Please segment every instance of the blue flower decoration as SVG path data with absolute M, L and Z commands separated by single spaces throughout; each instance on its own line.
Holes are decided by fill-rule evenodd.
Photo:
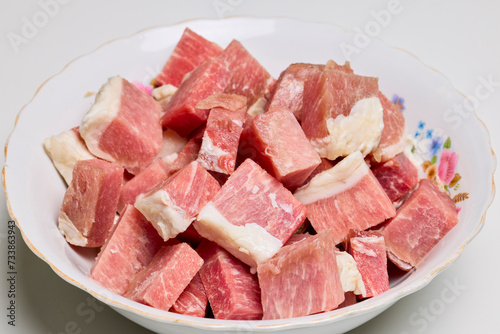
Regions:
M 404 106 L 405 101 L 404 98 L 401 97 L 396 94 L 394 94 L 392 99 L 392 103 L 397 106 L 400 111 L 403 112 L 405 109 L 405 104 Z
M 431 143 L 430 152 L 431 156 L 437 155 L 443 144 L 443 140 L 441 137 L 437 136 L 433 138 Z
M 418 125 L 418 129 L 421 130 L 423 130 L 425 126 L 425 122 L 421 121 L 419 121 Z
M 432 138 L 433 131 L 432 129 L 428 129 L 426 132 L 426 138 L 430 139 L 431 138 Z

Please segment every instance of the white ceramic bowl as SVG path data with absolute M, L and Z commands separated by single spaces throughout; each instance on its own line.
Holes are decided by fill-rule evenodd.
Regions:
M 173 26 L 148 29 L 129 37 L 107 43 L 91 53 L 75 60 L 43 84 L 32 99 L 22 110 L 6 147 L 6 164 L 3 170 L 4 182 L 10 214 L 16 221 L 27 244 L 35 254 L 48 263 L 59 276 L 110 306 L 120 313 L 141 325 L 159 333 L 250 332 L 292 331 L 296 333 L 317 332 L 340 333 L 356 327 L 385 310 L 399 299 L 422 288 L 457 258 L 467 244 L 482 228 L 486 211 L 494 196 L 493 174 L 495 167 L 495 160 L 486 128 L 473 112 L 463 115 L 453 112 L 453 104 L 469 106 L 468 102 L 441 74 L 425 65 L 409 53 L 389 47 L 374 38 L 361 44 L 358 36 L 331 25 L 300 22 L 288 19 L 231 18 L 217 21 L 205 20 L 189 21 Z M 410 135 L 417 133 L 417 152 L 425 157 L 433 140 L 441 144 L 448 135 L 452 141 L 452 149 L 460 156 L 457 171 L 461 174 L 460 191 L 469 193 L 469 199 L 460 203 L 459 224 L 435 247 L 420 270 L 392 280 L 390 290 L 376 297 L 346 308 L 312 316 L 272 321 L 229 321 L 195 318 L 158 310 L 134 302 L 108 291 L 88 277 L 96 251 L 78 251 L 69 246 L 56 228 L 58 213 L 66 187 L 42 148 L 42 143 L 45 138 L 78 125 L 95 97 L 84 97 L 85 93 L 97 91 L 107 78 L 118 74 L 128 79 L 148 83 L 161 69 L 186 26 L 225 47 L 232 39 L 238 39 L 276 77 L 292 62 L 324 63 L 331 58 L 342 64 L 348 57 L 356 73 L 380 77 L 380 88 L 390 99 L 394 93 L 405 99 L 405 114 Z

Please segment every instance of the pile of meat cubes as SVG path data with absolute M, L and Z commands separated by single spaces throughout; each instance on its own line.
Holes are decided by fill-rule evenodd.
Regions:
M 332 61 L 325 64 L 292 64 L 275 80 L 236 39 L 224 49 L 187 28 L 161 72 L 155 79 L 151 95 L 119 76 L 112 77 L 102 86 L 91 108 L 78 126 L 46 140 L 45 149 L 68 185 L 58 220 L 58 228 L 69 244 L 76 246 L 101 248 L 90 274 L 93 279 L 113 292 L 155 308 L 193 316 L 243 320 L 278 319 L 310 315 L 343 307 L 380 294 L 389 289 L 388 259 L 402 270 L 411 271 L 458 221 L 455 203 L 431 181 L 418 178 L 417 168 L 403 152 L 406 130 L 404 116 L 379 90 L 377 78 L 355 74 L 348 62 L 342 66 Z

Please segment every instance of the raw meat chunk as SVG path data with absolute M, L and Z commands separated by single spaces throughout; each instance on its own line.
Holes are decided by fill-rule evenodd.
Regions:
M 248 158 L 229 178 L 222 188 L 200 212 L 194 226 L 202 236 L 217 243 L 245 263 L 253 267 L 270 258 L 275 254 L 302 223 L 306 215 L 306 210 L 281 183 L 264 171 L 261 167 Z
M 202 282 L 199 273 L 197 273 L 186 288 L 179 297 L 174 304 L 170 310 L 171 312 L 198 317 L 205 317 L 208 304 L 208 299 Z
M 332 310 L 344 301 L 344 296 L 336 260 L 336 250 L 331 231 L 326 231 L 317 235 L 311 236 L 301 241 L 288 246 L 284 246 L 274 257 L 258 266 L 257 270 L 262 297 L 263 320 L 288 318 L 302 316 Z
M 378 163 L 387 161 L 403 151 L 405 145 L 406 135 L 406 129 L 405 118 L 398 108 L 380 92 L 377 93 L 383 109 L 383 120 L 384 126 L 378 147 L 371 153 L 371 157 Z
M 81 137 L 78 128 L 73 128 L 51 137 L 44 140 L 44 146 L 45 150 L 51 159 L 54 165 L 65 181 L 67 185 L 71 184 L 74 166 L 77 161 L 82 160 L 94 159 L 96 157 L 89 152 L 84 141 Z
M 164 240 L 176 237 L 180 233 L 185 231 L 194 220 L 200 209 L 219 191 L 220 187 L 219 183 L 204 169 L 196 162 L 192 162 L 177 173 L 145 194 L 138 197 L 136 201 L 135 206 L 153 225 Z
M 70 244 L 85 247 L 99 247 L 103 245 L 110 234 L 113 226 L 122 183 L 124 170 L 121 166 L 98 159 L 81 160 L 76 163 L 73 172 L 73 179 L 65 194 L 58 220 L 58 228 Z
M 351 292 L 357 295 L 366 296 L 366 288 L 356 262 L 354 258 L 348 253 L 344 251 L 336 251 L 336 255 L 337 265 L 339 269 L 339 275 L 341 282 L 343 290 L 345 293 Z
M 217 319 L 240 320 L 260 320 L 262 317 L 262 310 L 260 290 L 258 281 L 256 275 L 250 273 L 250 268 L 235 258 L 230 254 L 212 242 L 204 240 L 197 249 L 198 252 L 205 262 L 199 273 L 202 281 L 215 318 Z
M 417 267 L 420 262 L 431 250 L 458 222 L 458 216 L 455 204 L 451 198 L 445 193 L 440 190 L 431 180 L 423 179 L 419 181 L 418 186 L 398 209 L 396 216 L 386 225 L 383 231 L 389 259 L 402 269 L 407 270 L 413 267 Z
M 284 185 L 287 189 L 294 190 L 301 185 L 321 162 L 319 155 L 314 149 L 303 132 L 299 124 L 293 115 L 287 108 L 279 106 L 273 106 L 268 112 L 256 116 L 242 139 L 245 140 L 246 153 L 248 157 L 255 161 L 269 173 Z
M 225 63 L 216 58 L 208 60 L 191 72 L 188 78 L 182 82 L 177 91 L 166 105 L 163 106 L 164 115 L 162 117 L 162 123 L 164 127 L 169 128 L 177 132 L 181 137 L 186 137 L 193 131 L 205 123 L 208 117 L 209 109 L 197 109 L 195 104 L 211 95 L 223 92 L 230 78 L 230 74 Z
M 197 159 L 201 146 L 202 142 L 203 130 L 200 134 L 192 137 L 183 148 L 179 153 L 174 161 L 170 164 L 169 168 L 172 174 L 180 170 L 189 164 Z
M 351 69 L 349 63 L 340 66 L 330 60 L 315 84 L 305 86 L 302 119 L 302 129 L 320 155 L 320 156 L 334 161 L 337 157 L 346 156 L 356 151 L 361 151 L 364 157 L 378 146 L 384 125 L 383 120 L 383 109 L 378 96 L 378 79 L 373 77 L 366 77 L 354 74 Z
M 386 247 L 382 233 L 379 231 L 362 231 L 353 233 L 350 237 L 348 250 L 356 262 L 359 271 L 361 275 L 367 292 L 362 297 L 372 297 L 380 294 L 389 289 L 389 279 L 387 267 L 387 262 Z
M 117 209 L 120 213 L 126 204 L 134 204 L 137 197 L 141 194 L 145 194 L 161 182 L 166 180 L 170 175 L 170 171 L 163 161 L 160 159 L 154 162 L 130 180 L 123 185 L 121 191 Z
M 136 174 L 149 165 L 161 150 L 162 142 L 162 128 L 160 122 L 160 105 L 151 97 L 123 78 L 116 76 L 111 78 L 100 90 L 93 105 L 84 118 L 80 127 L 80 132 L 90 152 L 100 158 L 121 165 L 132 174 Z
M 287 108 L 292 112 L 299 122 L 301 121 L 303 106 L 303 101 L 304 87 L 310 84 L 315 84 L 317 81 L 325 66 L 312 64 L 296 63 L 298 64 L 291 64 L 286 70 L 282 72 L 276 84 L 276 87 L 267 105 L 268 109 L 275 106 L 282 106 Z
M 105 287 L 118 294 L 124 294 L 130 283 L 137 273 L 149 264 L 162 245 L 163 241 L 154 228 L 145 218 L 140 212 L 131 205 L 127 205 L 122 214 L 112 234 L 102 248 L 91 270 L 91 277 Z
M 132 281 L 127 291 L 124 296 L 135 301 L 163 310 L 168 311 L 186 288 L 203 264 L 203 260 L 187 243 L 180 243 L 172 246 L 163 246 L 154 257 L 150 264 L 138 273 Z
M 232 174 L 235 168 L 238 146 L 246 111 L 246 97 L 232 94 L 219 94 L 210 96 L 207 100 L 200 101 L 197 105 L 198 108 L 211 108 L 205 131 L 203 136 L 201 148 L 197 160 L 205 169 L 225 174 Z
M 247 104 L 249 108 L 261 98 L 266 99 L 274 89 L 275 84 L 275 80 L 267 71 L 243 46 L 240 42 L 233 40 L 224 50 L 219 57 L 221 61 L 225 63 L 229 69 L 231 77 L 224 91 L 225 93 L 242 95 L 247 97 Z
M 408 158 L 405 153 L 400 153 L 393 158 L 380 165 L 373 167 L 372 171 L 391 201 L 396 201 L 413 188 L 418 182 L 418 170 Z
M 307 216 L 315 230 L 319 232 L 332 228 L 335 244 L 341 243 L 348 234 L 350 230 L 361 231 L 378 224 L 395 215 L 394 206 L 365 162 L 361 153 L 357 151 L 342 160 L 332 168 L 316 175 L 307 185 L 298 189 L 295 196 L 302 204 L 306 205 L 308 212 Z
M 161 71 L 154 80 L 155 86 L 160 86 L 170 84 L 177 87 L 180 85 L 185 75 L 193 70 L 207 60 L 218 55 L 222 52 L 222 48 L 215 43 L 209 41 L 194 32 L 187 27 L 184 32 L 168 60 Z
M 187 143 L 187 139 L 181 137 L 173 130 L 168 129 L 163 131 L 163 135 L 162 146 L 161 150 L 155 159 L 163 159 L 167 163 L 174 161 L 177 157 L 179 152 L 184 148 Z

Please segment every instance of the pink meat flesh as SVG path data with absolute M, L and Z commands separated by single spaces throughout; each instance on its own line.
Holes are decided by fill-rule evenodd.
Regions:
M 112 121 L 97 138 L 91 138 L 97 140 L 99 150 L 104 152 L 113 157 L 115 163 L 119 164 L 126 168 L 130 173 L 135 174 L 149 165 L 161 150 L 163 133 L 161 125 L 159 121 L 161 109 L 160 105 L 150 96 L 146 94 L 125 79 L 122 79 L 122 87 L 119 106 L 116 117 Z M 92 145 L 89 145 L 89 137 L 82 134 L 90 150 L 95 156 L 100 156 L 98 152 L 94 153 Z
M 310 139 L 322 139 L 328 135 L 327 120 L 331 118 L 335 119 L 340 115 L 348 116 L 355 103 L 362 99 L 378 96 L 378 78 L 361 76 L 354 74 L 348 62 L 344 65 L 340 66 L 330 61 L 320 75 L 317 82 L 306 85 L 304 89 L 302 121 L 302 127 L 306 136 Z
M 405 118 L 400 110 L 380 92 L 378 92 L 378 96 L 383 108 L 383 120 L 384 126 L 379 144 L 376 150 L 371 154 L 371 158 L 378 162 L 385 162 L 392 158 L 397 154 L 403 151 L 404 147 L 406 133 Z
M 273 106 L 268 112 L 256 116 L 242 140 L 245 140 L 246 149 L 247 156 L 255 161 L 269 173 L 281 182 L 287 189 L 294 190 L 303 183 L 317 166 L 321 163 L 321 159 L 303 132 L 298 122 L 294 116 L 287 108 L 279 106 Z
M 76 230 L 86 239 L 83 245 L 76 243 L 78 246 L 93 247 L 99 247 L 103 245 L 110 234 L 113 226 L 122 183 L 124 170 L 121 166 L 98 159 L 91 159 L 89 160 L 81 160 L 76 163 L 73 172 L 73 179 L 65 194 L 59 216 L 59 228 L 61 231 L 62 225 L 68 224 L 73 225 Z M 74 245 L 75 242 L 66 235 L 66 240 Z
M 231 77 L 224 91 L 225 93 L 242 95 L 247 98 L 247 103 L 249 107 L 260 98 L 266 98 L 274 88 L 275 84 L 275 80 L 267 71 L 243 46 L 240 42 L 233 40 L 219 56 L 220 60 L 226 64 L 231 74 Z
M 146 193 L 160 183 L 165 180 L 170 176 L 170 172 L 168 168 L 162 160 L 158 159 L 126 183 L 123 186 L 120 194 L 120 198 L 118 204 L 118 210 L 120 213 L 127 204 L 134 204 L 137 196 Z
M 121 215 L 116 227 L 111 235 L 102 248 L 91 270 L 91 277 L 105 287 L 118 294 L 123 294 L 127 289 L 131 281 L 139 271 L 149 264 L 162 245 L 163 241 L 154 228 L 145 218 L 140 212 L 131 205 L 127 205 Z
M 135 301 L 163 310 L 168 311 L 186 288 L 203 264 L 203 259 L 187 244 L 182 243 L 172 246 L 163 246 L 154 257 L 150 264 L 138 273 L 134 278 L 124 296 Z
M 182 137 L 186 137 L 194 130 L 206 122 L 209 113 L 209 109 L 200 109 L 196 108 L 196 104 L 210 95 L 223 92 L 230 78 L 230 74 L 225 63 L 217 58 L 213 58 L 208 60 L 191 72 L 189 76 L 181 85 L 170 101 L 163 108 L 164 114 L 162 118 L 162 123 L 164 127 L 174 130 Z
M 354 233 L 350 238 L 348 250 L 356 262 L 358 270 L 360 273 L 366 289 L 366 295 L 361 297 L 372 297 L 380 294 L 389 289 L 389 280 L 387 268 L 387 258 L 386 247 L 382 233 L 379 231 L 362 231 Z
M 417 169 L 404 153 L 400 153 L 393 158 L 380 165 L 378 165 L 372 168 L 373 173 L 392 202 L 396 201 L 399 199 L 418 183 L 418 171 Z
M 361 231 L 378 224 L 394 216 L 396 212 L 392 203 L 371 171 L 361 178 L 356 184 L 346 190 L 331 197 L 325 198 L 307 205 L 308 214 L 308 218 L 316 231 L 319 232 L 332 229 L 335 243 L 338 244 L 346 237 L 350 230 Z
M 256 275 L 250 273 L 250 268 L 214 243 L 204 240 L 197 249 L 197 250 L 205 262 L 199 273 L 214 315 L 215 319 L 240 320 L 260 320 L 262 317 L 262 308 L 259 284 Z
M 207 60 L 218 55 L 222 52 L 222 48 L 215 43 L 209 41 L 194 32 L 188 28 L 186 28 L 168 60 L 161 71 L 154 80 L 155 86 L 159 86 L 169 84 L 178 87 L 181 83 L 185 75 L 193 70 Z
M 418 187 L 406 200 L 398 209 L 396 216 L 386 225 L 383 231 L 388 252 L 400 261 L 402 261 L 410 266 L 417 267 L 420 262 L 432 249 L 458 222 L 458 216 L 455 204 L 451 198 L 445 193 L 438 189 L 432 181 L 425 179 L 419 181 Z M 398 261 L 393 262 L 399 266 Z M 409 269 L 403 267 L 400 269 Z
M 199 273 L 197 273 L 186 288 L 175 302 L 170 311 L 181 314 L 198 317 L 205 317 L 208 304 L 208 299 L 202 282 Z
M 304 87 L 308 85 L 316 83 L 325 66 L 312 64 L 296 63 L 298 64 L 291 64 L 286 70 L 282 72 L 276 84 L 276 87 L 267 105 L 268 109 L 275 106 L 282 106 L 287 108 L 292 112 L 299 122 L 301 121 L 303 106 L 303 101 Z
M 333 310 L 344 301 L 344 292 L 341 285 L 339 272 L 336 261 L 335 246 L 332 236 L 331 231 L 326 231 L 317 235 L 308 237 L 303 240 L 282 248 L 273 258 L 259 265 L 257 269 L 262 296 L 263 320 L 289 318 L 308 315 Z
M 246 112 L 246 98 L 242 96 L 236 95 L 219 94 L 211 97 L 211 101 L 201 101 L 203 106 L 211 108 L 203 138 L 201 147 L 197 161 L 207 170 L 213 171 L 225 174 L 233 174 L 235 167 L 239 141 Z

